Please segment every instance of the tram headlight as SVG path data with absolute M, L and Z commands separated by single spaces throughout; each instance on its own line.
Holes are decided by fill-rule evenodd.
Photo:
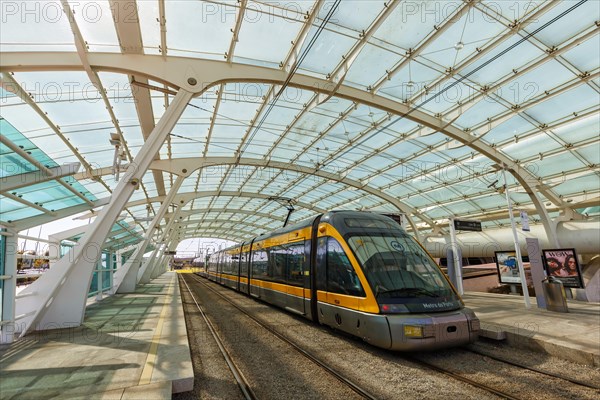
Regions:
M 404 325 L 403 330 L 404 328 L 404 336 L 406 337 L 419 338 L 423 337 L 423 328 L 422 326 L 412 325 Z

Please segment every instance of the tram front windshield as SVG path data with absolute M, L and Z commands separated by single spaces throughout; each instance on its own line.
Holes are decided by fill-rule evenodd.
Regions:
M 351 234 L 347 239 L 350 246 L 357 257 L 372 290 L 376 297 L 379 304 L 405 304 L 403 308 L 393 307 L 396 312 L 410 312 L 445 311 L 460 308 L 462 303 L 438 267 L 417 242 L 404 232 L 397 229 L 376 232 L 369 230 L 359 234 Z

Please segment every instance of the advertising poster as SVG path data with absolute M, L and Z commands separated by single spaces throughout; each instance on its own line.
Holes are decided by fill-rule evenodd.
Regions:
M 575 249 L 543 249 L 544 266 L 547 276 L 551 276 L 556 278 L 562 282 L 565 287 L 574 288 L 583 288 L 584 286 L 580 267 L 576 256 Z
M 514 251 L 503 251 L 499 252 L 495 252 L 496 263 L 499 277 L 500 283 L 509 284 L 516 284 L 521 283 L 516 254 Z

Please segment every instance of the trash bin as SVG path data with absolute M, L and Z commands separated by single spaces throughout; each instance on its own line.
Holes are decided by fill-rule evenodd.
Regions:
M 550 311 L 559 312 L 569 312 L 568 309 L 565 290 L 562 282 L 554 277 L 548 277 L 542 281 L 543 287 L 544 296 L 546 301 L 546 309 Z

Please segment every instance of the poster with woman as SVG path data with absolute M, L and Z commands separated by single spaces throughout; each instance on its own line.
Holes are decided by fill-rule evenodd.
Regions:
M 551 276 L 556 278 L 562 282 L 565 287 L 578 288 L 583 288 L 584 286 L 581 271 L 576 254 L 575 249 L 543 249 L 544 266 L 547 276 Z

